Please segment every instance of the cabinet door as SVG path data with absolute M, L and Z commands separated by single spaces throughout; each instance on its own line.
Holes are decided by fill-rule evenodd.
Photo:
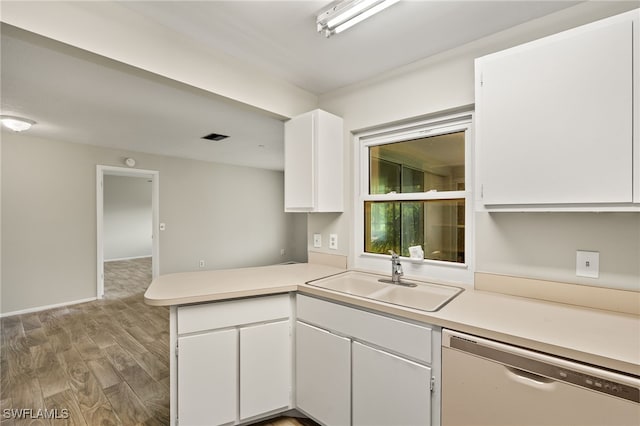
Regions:
M 427 367 L 370 347 L 354 342 L 352 348 L 352 381 L 353 394 L 352 398 L 353 426 L 405 426 L 431 425 L 431 369 Z
M 479 168 L 483 202 L 487 205 L 571 204 L 628 203 L 632 201 L 633 111 L 633 22 L 629 16 L 624 20 L 617 17 L 578 28 L 478 59 L 476 63 L 477 129 Z
M 292 369 L 291 360 L 291 349 L 290 326 L 289 320 L 280 322 L 240 328 L 240 420 L 247 419 L 254 416 L 290 406 L 291 374 Z
M 310 211 L 315 207 L 314 160 L 314 116 L 311 112 L 291 119 L 285 123 L 285 172 L 284 176 L 285 186 L 284 196 L 285 200 L 285 209 L 305 211 Z
M 179 423 L 183 425 L 218 425 L 235 422 L 237 414 L 237 406 L 238 384 L 237 376 L 238 366 L 238 346 L 236 330 L 227 330 L 182 337 L 178 338 L 178 415 Z
M 340 337 L 323 330 L 298 322 L 296 328 L 296 392 L 297 408 L 323 424 L 333 426 L 344 426 L 350 424 L 350 407 L 351 385 L 350 364 L 351 360 L 350 353 L 351 344 L 349 339 Z

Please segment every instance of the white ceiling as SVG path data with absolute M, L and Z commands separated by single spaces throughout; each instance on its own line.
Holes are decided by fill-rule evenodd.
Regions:
M 246 1 L 126 2 L 126 6 L 209 48 L 222 51 L 266 71 L 279 76 L 310 92 L 322 94 L 483 37 L 575 4 L 569 1 L 526 1 L 520 0 L 476 1 L 401 1 L 349 30 L 328 39 L 316 32 L 315 16 L 332 1 L 301 0 L 295 1 Z
M 281 170 L 283 166 L 283 126 L 281 120 L 250 107 L 231 102 L 220 97 L 3 24 L 1 54 L 2 113 L 28 117 L 39 122 L 29 132 L 35 136 L 164 155 Z M 330 1 L 160 1 L 122 2 L 124 6 L 153 20 L 211 50 L 222 51 L 263 71 L 278 76 L 315 94 L 322 94 L 569 6 L 576 2 L 555 1 L 403 1 L 342 34 L 327 39 L 315 32 L 315 15 Z M 199 139 L 210 132 L 226 134 L 231 137 L 219 143 Z

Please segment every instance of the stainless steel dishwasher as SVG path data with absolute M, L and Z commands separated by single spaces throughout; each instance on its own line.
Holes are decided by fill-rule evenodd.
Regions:
M 565 426 L 572 425 L 587 426 L 640 425 L 640 378 L 610 371 L 579 363 L 449 330 L 442 330 L 442 426 L 498 425 L 560 425 Z

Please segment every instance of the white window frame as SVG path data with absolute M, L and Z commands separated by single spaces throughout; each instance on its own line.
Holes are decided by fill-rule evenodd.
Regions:
M 378 128 L 374 130 L 359 132 L 354 135 L 354 216 L 352 256 L 354 268 L 385 273 L 390 272 L 390 255 L 365 252 L 364 234 L 365 230 L 364 211 L 364 201 L 440 200 L 457 199 L 465 199 L 465 263 L 460 263 L 425 259 L 421 261 L 401 256 L 405 276 L 457 284 L 473 284 L 474 265 L 474 201 L 473 190 L 474 186 L 473 153 L 473 111 L 466 111 L 461 113 L 439 116 L 434 118 L 418 120 L 399 125 Z M 369 194 L 369 166 L 368 149 L 373 146 L 457 132 L 465 131 L 465 191 L 455 191 L 388 194 Z

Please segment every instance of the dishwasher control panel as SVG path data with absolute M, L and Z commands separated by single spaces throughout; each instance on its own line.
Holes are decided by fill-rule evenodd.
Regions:
M 574 371 L 567 369 L 558 369 L 552 378 L 591 389 L 592 390 L 608 394 L 635 402 L 640 402 L 640 390 L 632 386 L 616 382 Z

